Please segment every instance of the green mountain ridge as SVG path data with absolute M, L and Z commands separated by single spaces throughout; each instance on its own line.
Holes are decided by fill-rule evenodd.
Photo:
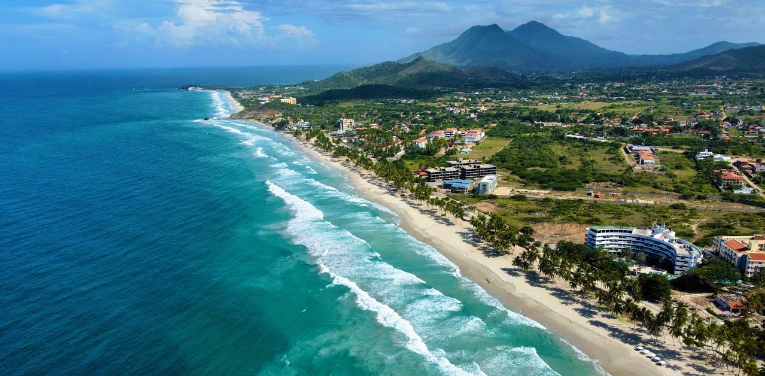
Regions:
M 527 73 L 554 72 L 614 68 L 655 66 L 676 64 L 729 50 L 759 45 L 758 43 L 749 43 L 739 44 L 727 42 L 718 42 L 706 47 L 684 53 L 664 55 L 630 55 L 606 49 L 581 38 L 562 35 L 557 31 L 539 22 L 532 21 L 507 32 L 496 24 L 487 26 L 473 26 L 451 41 L 433 47 L 427 50 L 410 56 L 399 61 L 404 63 L 412 61 L 418 57 L 424 57 L 430 60 L 459 67 L 495 67 L 512 72 Z

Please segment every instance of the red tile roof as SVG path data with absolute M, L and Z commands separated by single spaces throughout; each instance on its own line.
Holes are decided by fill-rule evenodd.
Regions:
M 740 253 L 748 250 L 748 248 L 744 245 L 738 241 L 734 239 L 732 239 L 725 242 L 723 243 L 727 246 L 733 250 Z
M 749 253 L 747 255 L 748 258 L 754 261 L 765 261 L 765 253 L 753 252 Z

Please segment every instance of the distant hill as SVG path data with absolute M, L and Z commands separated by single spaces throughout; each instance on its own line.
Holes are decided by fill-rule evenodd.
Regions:
M 710 56 L 706 56 L 690 61 L 679 64 L 673 68 L 680 71 L 697 70 L 718 71 L 724 73 L 728 71 L 734 72 L 751 73 L 765 73 L 765 45 L 729 50 Z
M 533 21 L 506 32 L 497 25 L 471 27 L 454 40 L 431 48 L 403 59 L 399 62 L 409 62 L 419 57 L 424 57 L 434 61 L 459 67 L 494 67 L 513 72 L 530 73 L 629 67 L 639 67 L 677 64 L 683 62 L 733 49 L 754 46 L 758 43 L 737 44 L 728 42 L 718 42 L 704 48 L 685 53 L 665 55 L 630 55 L 606 49 L 580 38 L 562 35 L 557 31 L 539 22 Z

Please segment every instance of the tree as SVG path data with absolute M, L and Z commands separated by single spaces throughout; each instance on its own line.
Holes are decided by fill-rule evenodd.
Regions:
M 654 274 L 641 274 L 638 279 L 641 289 L 643 299 L 656 302 L 661 301 L 670 297 L 671 287 L 665 276 Z
M 637 258 L 636 260 L 640 266 L 641 270 L 645 263 L 647 258 L 645 253 L 644 252 L 640 252 L 637 254 Z

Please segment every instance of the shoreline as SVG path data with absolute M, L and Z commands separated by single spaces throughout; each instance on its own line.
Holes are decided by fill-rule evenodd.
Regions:
M 230 102 L 233 107 L 235 112 L 231 116 L 235 115 L 237 113 L 244 111 L 245 109 L 233 96 L 230 90 L 223 90 L 224 95 L 226 99 Z
M 496 256 L 485 254 L 480 245 L 469 240 L 474 235 L 471 224 L 459 219 L 448 219 L 449 225 L 442 223 L 439 212 L 407 198 L 401 198 L 397 192 L 389 192 L 385 183 L 371 172 L 357 168 L 320 150 L 305 140 L 289 137 L 302 154 L 342 172 L 359 196 L 384 206 L 394 212 L 400 219 L 399 227 L 418 240 L 431 246 L 457 266 L 461 274 L 475 283 L 497 299 L 508 309 L 518 313 L 542 325 L 562 342 L 572 347 L 574 351 L 584 354 L 599 370 L 614 376 L 638 376 L 653 374 L 671 376 L 724 374 L 701 371 L 708 366 L 700 359 L 690 359 L 691 354 L 672 342 L 651 342 L 647 333 L 642 329 L 634 329 L 611 314 L 597 307 L 589 301 L 581 298 L 567 287 L 538 276 L 532 272 L 525 274 L 512 265 L 513 255 Z M 633 348 L 641 342 L 668 361 L 668 367 L 659 367 Z M 269 125 L 253 121 L 257 125 L 272 129 Z M 586 311 L 587 315 L 579 313 Z

